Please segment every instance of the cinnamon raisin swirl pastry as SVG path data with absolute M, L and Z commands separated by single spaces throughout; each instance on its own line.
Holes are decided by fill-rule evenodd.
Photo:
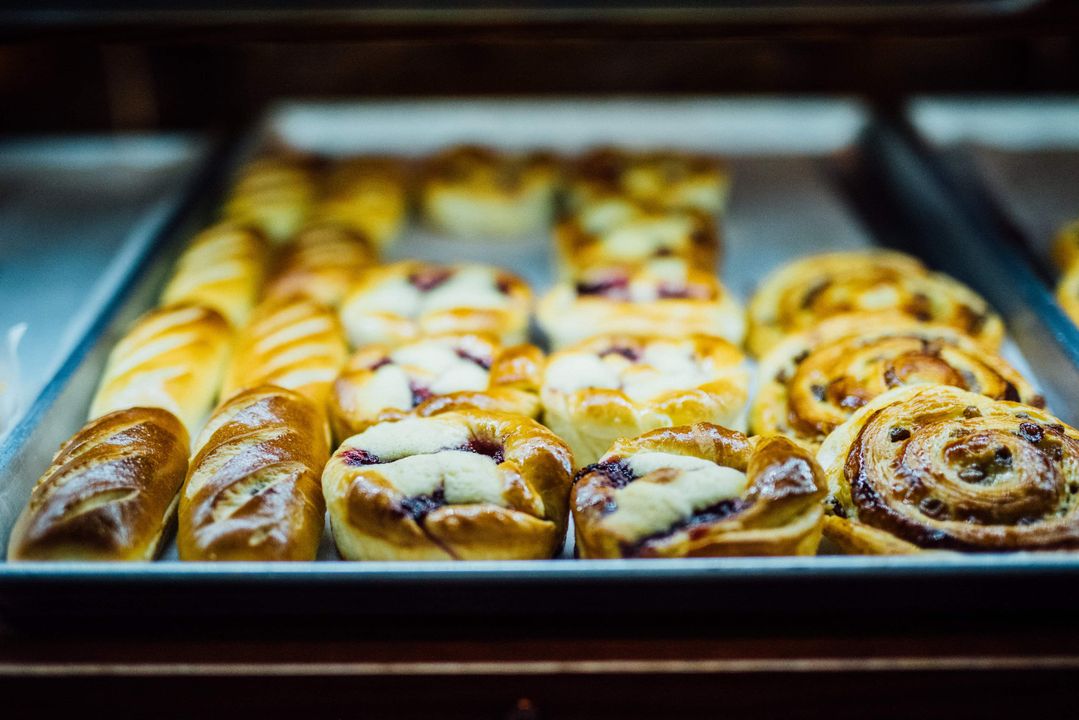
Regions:
M 824 254 L 805 258 L 786 265 L 766 278 L 754 296 L 749 307 L 750 328 L 747 347 L 760 358 L 787 334 L 807 329 L 829 317 L 858 312 L 898 312 L 921 321 L 951 326 L 967 334 L 992 351 L 998 349 L 1003 336 L 1003 323 L 983 299 L 972 290 L 946 275 L 931 272 L 917 259 L 899 252 L 875 250 Z
M 344 333 L 336 315 L 331 309 L 311 300 L 301 299 L 269 300 L 260 305 L 249 324 L 240 335 L 222 390 L 222 398 L 229 398 L 242 390 L 264 385 L 272 385 L 296 391 L 312 399 L 320 409 L 324 406 L 332 383 L 346 360 L 348 352 Z
M 590 267 L 645 261 L 652 259 L 671 256 L 683 259 L 691 266 L 706 270 L 715 267 L 719 256 L 719 241 L 715 223 L 710 216 L 696 210 L 652 211 L 634 211 L 629 217 L 605 225 L 589 226 L 588 215 L 576 215 L 560 222 L 555 228 L 555 244 L 560 270 L 563 276 L 571 276 L 575 271 Z
M 613 148 L 600 148 L 585 155 L 575 164 L 569 189 L 570 206 L 578 209 L 616 206 L 626 202 L 662 209 L 695 209 L 715 215 L 725 209 L 730 183 L 729 172 L 718 158 L 676 151 L 631 152 Z
M 897 388 L 874 399 L 828 436 L 817 456 L 827 476 L 835 517 L 825 529 L 826 536 L 850 553 L 897 552 L 906 547 L 977 551 L 1054 550 L 1079 549 L 1079 432 L 1039 408 L 990 398 L 943 384 Z
M 350 341 L 355 348 L 373 344 L 398 345 L 425 335 L 449 333 L 486 333 L 494 335 L 507 345 L 524 342 L 532 300 L 531 291 L 520 277 L 498 268 L 475 264 L 440 265 L 416 260 L 407 260 L 369 270 L 355 283 L 340 308 L 340 315 Z
M 537 308 L 537 320 L 553 346 L 557 348 L 601 334 L 661 335 L 679 337 L 694 334 L 716 335 L 736 344 L 741 342 L 745 329 L 745 319 L 742 307 L 729 291 L 720 284 L 713 273 L 693 268 L 679 258 L 663 258 L 644 263 L 587 268 L 576 274 L 574 280 L 559 283 L 543 297 Z
M 619 440 L 596 464 L 584 468 L 576 477 L 571 499 L 578 553 L 584 558 L 753 556 L 758 555 L 814 555 L 821 537 L 826 486 L 821 470 L 809 451 L 780 436 L 748 438 L 741 433 L 707 423 L 656 430 L 632 439 Z
M 946 326 L 926 324 L 901 316 L 856 315 L 831 319 L 808 331 L 789 337 L 764 357 L 759 366 L 758 383 L 750 416 L 750 426 L 754 433 L 781 433 L 817 447 L 829 433 L 869 401 L 892 388 L 922 383 L 934 383 L 951 385 L 996 399 L 1044 406 L 1044 400 L 1013 367 L 960 332 Z
M 419 339 L 396 348 L 374 345 L 355 351 L 334 383 L 329 402 L 329 408 L 336 438 L 343 439 L 380 422 L 399 419 L 411 414 L 426 416 L 454 409 L 471 408 L 515 413 L 535 418 L 539 415 L 538 389 L 544 358 L 539 348 L 525 344 L 503 348 L 494 337 L 477 334 L 452 334 Z
M 421 192 L 421 200 L 425 219 L 433 228 L 457 236 L 514 237 L 545 229 L 553 214 L 558 165 L 550 155 L 543 153 L 516 155 L 476 146 L 462 146 L 446 150 L 430 159 L 425 166 Z
M 316 177 L 308 158 L 282 155 L 256 159 L 242 168 L 225 204 L 224 211 L 225 217 L 239 224 L 258 228 L 272 243 L 285 243 L 303 226 L 309 215 L 317 195 Z
M 212 308 L 220 313 L 236 328 L 244 327 L 262 288 L 269 259 L 269 248 L 260 234 L 250 228 L 230 223 L 221 223 L 203 231 L 192 240 L 179 259 L 161 298 L 161 305 L 196 304 Z
M 346 227 L 368 239 L 379 249 L 389 246 L 399 236 L 407 218 L 407 180 L 404 163 L 398 159 L 389 157 L 364 156 L 343 159 L 329 169 L 318 201 L 312 209 L 312 223 L 324 223 Z
M 327 464 L 322 481 L 339 555 L 350 560 L 544 559 L 552 557 L 563 543 L 567 522 L 572 460 L 567 446 L 546 428 L 523 416 L 474 410 L 465 410 L 422 418 L 411 418 L 375 425 L 345 441 Z
M 281 252 L 273 274 L 264 292 L 264 298 L 275 299 L 306 297 L 333 308 L 338 307 L 352 285 L 363 272 L 377 264 L 376 254 L 364 235 L 341 224 L 324 223 L 306 225 Z
M 34 560 L 127 561 L 152 560 L 158 552 L 167 527 L 175 515 L 176 501 L 187 468 L 188 434 L 175 415 L 157 408 L 135 408 L 114 412 L 89 422 L 61 446 L 48 469 L 35 485 L 28 504 L 14 524 L 8 547 L 8 560 Z
M 718 337 L 697 335 L 679 339 L 658 337 L 609 335 L 594 337 L 551 355 L 544 374 L 541 392 L 545 423 L 569 444 L 579 465 L 593 463 L 617 438 L 632 437 L 652 429 L 707 421 L 729 426 L 743 425 L 749 378 L 744 356 L 736 347 Z
M 218 407 L 194 443 L 194 452 L 180 498 L 178 530 L 178 544 L 180 560 L 231 561 L 315 560 L 323 529 L 325 509 L 319 476 L 329 454 L 329 438 L 322 411 L 302 395 L 282 388 L 265 386 L 241 393 Z

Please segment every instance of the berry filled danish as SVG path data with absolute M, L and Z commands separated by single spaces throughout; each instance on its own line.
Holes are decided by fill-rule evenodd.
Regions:
M 924 548 L 967 551 L 1079 550 L 1079 432 L 1039 408 L 989 398 L 943 384 L 897 388 L 874 399 L 828 436 L 817 455 L 828 480 L 834 516 L 827 519 L 824 535 L 846 552 L 872 554 L 893 553 Z
M 704 422 L 697 425 L 656 430 L 632 439 L 619 440 L 598 462 L 578 472 L 571 498 L 578 554 L 585 558 L 753 556 L 758 555 L 811 555 L 817 551 L 824 514 L 822 503 L 826 488 L 822 473 L 809 452 L 783 437 L 751 437 Z
M 632 437 L 651 429 L 710 421 L 727 426 L 743 426 L 745 406 L 748 396 L 749 374 L 742 352 L 721 338 L 700 335 L 681 339 L 673 338 L 611 335 L 594 337 L 550 356 L 544 375 L 541 391 L 545 423 L 570 445 L 579 466 L 594 462 L 617 438 Z
M 412 418 L 376 425 L 348 439 L 333 455 L 322 478 L 337 549 L 343 558 L 353 560 L 543 559 L 552 557 L 562 545 L 566 531 L 572 458 L 566 445 L 546 428 L 527 418 L 509 414 L 464 410 L 423 418 Z
M 485 333 L 493 335 L 506 344 L 524 342 L 532 300 L 531 291 L 522 279 L 512 273 L 493 267 L 475 264 L 439 265 L 416 260 L 406 260 L 370 270 L 354 285 L 340 308 L 340 315 L 350 341 L 355 348 L 375 344 L 395 346 L 424 335 L 451 333 Z
M 525 344 L 502 348 L 493 337 L 476 334 L 452 334 L 419 339 L 393 349 L 385 346 L 369 346 L 355 352 L 334 384 L 329 405 L 335 436 L 342 440 L 374 424 L 415 414 L 425 416 L 454 409 L 471 408 L 515 413 L 535 418 L 539 413 L 538 389 L 544 360 L 542 352 L 534 346 Z

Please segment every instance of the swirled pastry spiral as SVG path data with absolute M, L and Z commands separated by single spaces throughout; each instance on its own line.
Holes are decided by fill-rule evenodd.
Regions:
M 859 408 L 889 389 L 920 383 L 934 383 L 951 385 L 996 399 L 1044 406 L 1044 400 L 1013 367 L 963 334 L 947 326 L 924 324 L 901 315 L 892 317 L 852 315 L 830 319 L 810 330 L 789 337 L 765 356 L 759 366 L 758 383 L 750 416 L 750 427 L 754 433 L 782 433 L 814 447 Z
M 454 409 L 471 408 L 515 413 L 535 418 L 539 415 L 538 389 L 544 359 L 541 351 L 534 346 L 525 344 L 503 348 L 493 337 L 476 334 L 451 334 L 418 339 L 396 348 L 374 345 L 355 351 L 334 383 L 329 405 L 335 436 L 342 440 L 380 422 L 398 419 L 414 414 L 425 416 Z
M 736 347 L 718 337 L 701 335 L 677 338 L 611 335 L 594 337 L 551 355 L 544 373 L 541 394 L 545 423 L 569 444 L 579 465 L 595 462 L 617 438 L 632 437 L 652 429 L 707 421 L 729 426 L 744 425 L 744 412 L 748 394 L 749 375 L 744 356 Z
M 588 215 L 577 215 L 560 222 L 555 228 L 555 244 L 560 270 L 564 277 L 584 268 L 646 261 L 651 259 L 671 256 L 683 259 L 691 266 L 706 270 L 715 267 L 719 256 L 719 241 L 715 224 L 710 216 L 694 210 L 656 211 L 649 212 L 640 210 L 621 220 L 596 227 L 588 227 Z
M 206 306 L 218 311 L 236 328 L 241 328 L 246 322 L 262 288 L 269 259 L 268 246 L 258 233 L 248 228 L 230 223 L 222 223 L 205 230 L 196 236 L 182 254 L 162 295 L 161 304 L 166 305 L 185 303 Z
M 558 166 L 552 157 L 543 153 L 516 155 L 476 146 L 462 146 L 449 149 L 431 158 L 425 166 L 421 194 L 421 200 L 425 220 L 434 228 L 460 237 L 514 237 L 544 229 L 553 215 Z
M 820 469 L 809 452 L 782 436 L 748 438 L 741 433 L 707 423 L 694 425 L 656 430 L 631 439 L 619 440 L 596 464 L 584 468 L 576 477 L 571 499 L 578 553 L 584 558 L 753 556 L 758 555 L 814 555 L 821 537 L 826 486 Z
M 156 408 L 135 408 L 117 411 L 91 421 L 60 447 L 49 468 L 35 485 L 28 504 L 14 524 L 8 547 L 8 560 L 153 560 L 176 507 L 176 500 L 187 468 L 188 434 L 175 415 Z
M 321 223 L 309 225 L 300 231 L 290 243 L 283 248 L 271 279 L 265 289 L 264 298 L 275 299 L 306 297 L 333 308 L 338 307 L 352 285 L 362 273 L 376 264 L 376 255 L 365 236 L 340 224 Z
M 745 320 L 743 308 L 728 290 L 721 285 L 712 273 L 689 267 L 684 261 L 676 258 L 664 258 L 640 264 L 587 268 L 578 273 L 574 280 L 558 284 L 543 297 L 537 307 L 538 322 L 555 349 L 600 334 L 661 335 L 679 337 L 695 334 L 716 335 L 739 345 L 745 333 Z
M 177 415 L 191 434 L 197 431 L 219 393 L 234 335 L 224 317 L 207 307 L 179 305 L 154 310 L 142 316 L 111 352 L 90 409 L 90 417 L 94 418 L 113 411 L 136 407 L 158 407 Z
M 257 159 L 247 164 L 241 171 L 229 195 L 224 208 L 225 217 L 239 224 L 258 228 L 272 243 L 285 243 L 305 224 L 316 198 L 317 188 L 315 175 L 307 158 L 288 156 L 271 156 Z
M 544 559 L 552 557 L 562 545 L 566 531 L 572 460 L 567 446 L 546 428 L 523 416 L 474 410 L 463 410 L 422 418 L 411 418 L 375 425 L 345 441 L 327 465 L 322 479 L 334 536 L 340 556 L 352 560 Z
M 674 151 L 631 152 L 613 148 L 600 148 L 583 156 L 575 165 L 569 189 L 570 206 L 578 209 L 615 206 L 626 202 L 661 209 L 695 209 L 715 215 L 725 209 L 730 183 L 729 174 L 724 164 L 717 158 Z
M 767 277 L 756 292 L 749 306 L 750 328 L 747 348 L 760 358 L 787 334 L 807 329 L 829 317 L 856 312 L 899 312 L 921 321 L 952 326 L 967 334 L 992 351 L 998 349 L 1003 336 L 1003 324 L 981 296 L 947 275 L 931 272 L 917 259 L 898 252 L 874 250 L 825 254 L 805 258 L 786 265 Z
M 388 157 L 366 156 L 343 159 L 330 169 L 325 181 L 322 194 L 312 210 L 311 222 L 318 224 L 324 223 L 346 227 L 368 239 L 379 249 L 389 246 L 398 237 L 407 218 L 407 188 L 405 168 L 402 161 Z
M 897 388 L 874 399 L 828 436 L 817 456 L 827 476 L 835 515 L 825 530 L 826 536 L 850 553 L 899 552 L 904 546 L 967 551 L 1063 550 L 1079 548 L 1079 432 L 1039 408 L 990 398 L 946 385 L 925 385 Z
M 188 474 L 180 497 L 178 535 L 180 560 L 229 561 L 314 560 L 322 534 L 325 510 L 319 475 L 329 455 L 329 438 L 322 411 L 303 395 L 281 388 L 265 386 L 242 392 L 218 408 L 196 440 Z
M 222 397 L 229 398 L 242 390 L 264 385 L 272 385 L 296 391 L 314 401 L 319 408 L 324 406 L 332 383 L 346 360 L 348 352 L 345 336 L 335 313 L 330 309 L 311 300 L 310 299 L 269 300 L 260 305 L 248 326 L 240 333 L 222 391 Z
M 524 342 L 532 299 L 531 291 L 522 279 L 512 273 L 489 266 L 473 264 L 439 265 L 416 260 L 407 260 L 369 270 L 352 288 L 340 308 L 340 316 L 353 347 L 363 347 L 369 344 L 398 345 L 424 335 L 451 333 L 485 333 L 495 335 L 504 345 Z

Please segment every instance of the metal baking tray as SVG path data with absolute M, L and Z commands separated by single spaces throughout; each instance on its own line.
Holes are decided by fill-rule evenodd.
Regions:
M 1028 295 L 997 287 L 1002 260 L 932 191 L 938 181 L 895 129 L 876 120 L 860 103 L 841 99 L 770 99 L 568 100 L 438 100 L 365 103 L 291 103 L 273 109 L 217 168 L 217 179 L 192 196 L 191 210 L 160 235 L 161 250 L 104 312 L 14 440 L 0 448 L 0 544 L 6 542 L 11 525 L 57 445 L 81 424 L 107 351 L 132 318 L 152 304 L 179 246 L 219 206 L 223 177 L 243 159 L 270 141 L 328 155 L 368 152 L 420 155 L 453 143 L 477 141 L 505 148 L 542 148 L 569 153 L 606 143 L 635 147 L 679 147 L 723 154 L 730 160 L 734 183 L 726 229 L 723 281 L 744 299 L 763 275 L 785 261 L 814 252 L 889 244 L 920 254 L 936 248 L 935 258 L 982 257 L 981 263 L 936 262 L 988 295 L 1011 324 L 1030 314 L 1035 330 L 1021 324 L 1008 353 L 1032 374 L 1054 408 L 1079 409 L 1079 375 L 1068 347 L 1038 323 Z M 975 613 L 1026 604 L 1045 610 L 1071 608 L 1063 587 L 1079 579 L 1079 556 L 1015 554 L 994 556 L 840 557 L 591 561 L 563 559 L 524 562 L 219 564 L 181 563 L 169 558 L 150 564 L 0 564 L 0 615 L 11 622 L 48 613 L 52 619 L 139 614 L 238 617 L 267 615 L 405 618 L 451 616 L 458 619 L 576 614 L 590 606 L 614 615 L 647 614 L 656 623 L 730 611 L 750 616 L 850 613 L 890 610 L 905 613 Z M 548 238 L 540 235 L 515 243 L 467 242 L 434 236 L 414 227 L 393 250 L 392 257 L 473 258 L 505 265 L 525 275 L 540 293 L 550 284 Z M 1028 269 L 1011 280 L 1045 293 Z M 1051 366 L 1064 358 L 1071 381 L 1062 382 Z

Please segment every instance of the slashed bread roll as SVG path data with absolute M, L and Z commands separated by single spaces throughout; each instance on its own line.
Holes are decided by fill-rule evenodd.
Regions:
M 258 158 L 248 163 L 242 168 L 226 201 L 224 209 L 224 217 L 239 224 L 258 228 L 273 244 L 285 243 L 305 224 L 315 203 L 318 191 L 315 172 L 310 159 L 302 156 L 280 154 Z
M 367 270 L 377 263 L 377 255 L 365 236 L 340 224 L 321 223 L 309 225 L 300 231 L 291 242 L 282 249 L 264 293 L 264 299 L 284 299 L 296 297 L 306 297 L 333 308 L 338 307 L 353 283 Z
M 61 446 L 46 473 L 37 481 L 28 504 L 16 521 L 8 542 L 8 561 L 146 561 L 154 559 L 176 508 L 176 501 L 187 468 L 188 434 L 178 418 L 159 408 L 133 408 L 114 412 L 89 422 Z
M 329 453 L 328 431 L 321 410 L 301 394 L 278 387 L 266 386 L 242 392 L 218 408 L 196 440 L 188 474 L 180 497 L 178 543 L 180 560 L 230 561 L 315 560 L 323 528 L 325 507 L 320 486 L 320 475 Z
M 359 156 L 342 159 L 329 169 L 318 201 L 312 211 L 312 222 L 316 224 L 325 223 L 347 227 L 369 239 L 377 249 L 389 247 L 399 235 L 407 219 L 408 191 L 406 167 L 400 159 L 380 156 Z
M 223 378 L 233 339 L 233 332 L 224 318 L 212 308 L 189 305 L 175 305 L 153 310 L 143 315 L 112 350 L 90 408 L 90 417 L 95 418 L 117 410 L 138 407 L 158 407 L 174 413 L 191 433 L 196 432 L 215 401 Z

